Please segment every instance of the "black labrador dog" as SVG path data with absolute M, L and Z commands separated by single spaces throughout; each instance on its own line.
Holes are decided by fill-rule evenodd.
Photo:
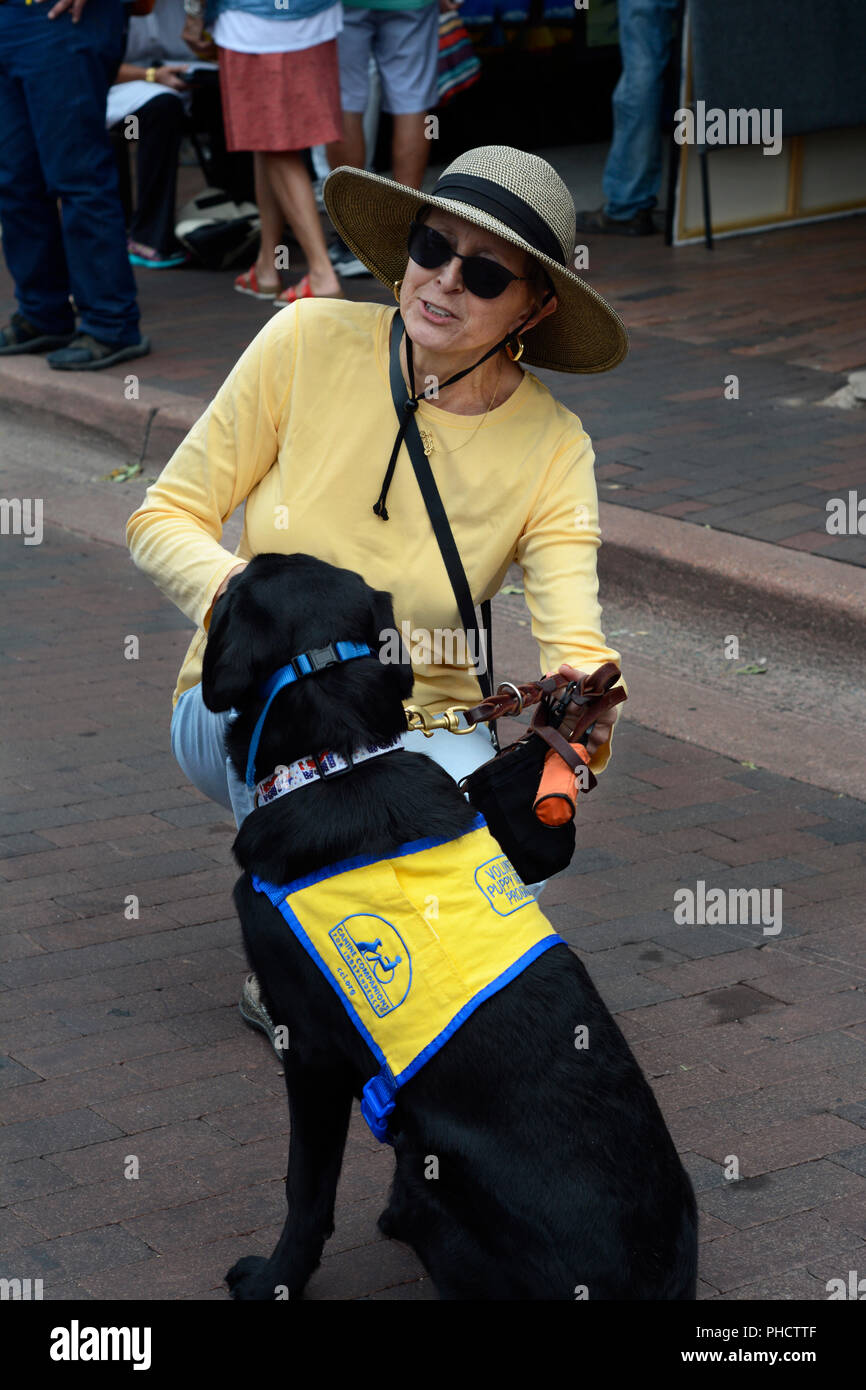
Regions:
M 486 1000 L 400 1091 L 391 1121 L 396 1165 L 389 1203 L 378 1223 L 384 1235 L 409 1243 L 429 1271 L 441 1298 L 479 1300 L 692 1300 L 696 1289 L 696 1212 L 694 1196 L 651 1089 L 579 958 L 563 943 L 549 948 L 502 990 Z M 283 1053 L 291 1123 L 285 1228 L 271 1257 L 245 1256 L 226 1275 L 234 1299 L 300 1298 L 334 1228 L 334 1203 L 353 1098 L 380 1067 L 326 980 L 270 901 L 252 886 L 251 874 L 280 885 L 355 855 L 386 857 L 404 843 L 427 837 L 455 838 L 469 827 L 476 815 L 450 777 L 428 757 L 401 749 L 359 764 L 333 781 L 319 780 L 252 811 L 233 844 L 243 874 L 233 891 L 248 957 L 276 1023 L 289 1027 L 289 1049 Z M 210 711 L 237 710 L 225 740 L 233 764 L 243 778 L 253 729 L 264 706 L 262 683 L 296 654 L 341 640 L 370 644 L 375 655 L 335 664 L 278 693 L 264 723 L 256 761 L 259 776 L 325 748 L 346 756 L 364 742 L 387 741 L 406 729 L 402 701 L 412 693 L 411 666 L 380 661 L 381 633 L 395 630 L 390 595 L 367 586 L 360 576 L 305 555 L 262 554 L 233 579 L 214 608 L 203 663 L 203 699 Z M 587 1027 L 589 1046 L 575 1046 L 575 1031 Z M 438 1158 L 438 1178 L 429 1179 L 431 1154 Z

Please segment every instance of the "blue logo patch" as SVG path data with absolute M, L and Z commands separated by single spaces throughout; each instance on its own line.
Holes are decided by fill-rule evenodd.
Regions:
M 503 854 L 483 864 L 476 869 L 474 877 L 477 885 L 499 915 L 507 915 L 534 901 L 533 895 L 528 891 L 508 858 Z
M 355 981 L 359 985 L 376 1016 L 383 1017 L 404 1002 L 411 984 L 411 958 L 404 941 L 393 925 L 377 915 L 364 913 L 351 915 L 329 931 L 329 935 Z M 335 974 L 346 994 L 352 997 L 357 992 L 347 972 L 336 966 Z

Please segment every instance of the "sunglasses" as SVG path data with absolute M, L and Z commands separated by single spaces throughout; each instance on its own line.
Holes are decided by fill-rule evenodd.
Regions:
M 532 277 L 517 276 L 496 261 L 480 255 L 460 256 L 442 233 L 418 221 L 413 221 L 410 226 L 408 241 L 408 255 L 415 263 L 426 269 L 433 269 L 445 265 L 455 257 L 461 261 L 461 274 L 465 288 L 478 298 L 493 299 L 502 294 L 513 281 L 527 280 Z

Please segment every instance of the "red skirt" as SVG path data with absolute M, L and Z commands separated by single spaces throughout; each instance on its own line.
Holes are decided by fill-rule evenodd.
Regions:
M 227 149 L 231 151 L 294 151 L 341 139 L 343 135 L 340 98 L 337 46 L 336 38 L 307 49 L 293 52 L 254 54 L 219 48 L 219 74 Z

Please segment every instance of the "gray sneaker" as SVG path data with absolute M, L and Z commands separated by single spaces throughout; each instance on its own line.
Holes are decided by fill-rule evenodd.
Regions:
M 581 232 L 634 236 L 653 235 L 657 230 L 651 211 L 647 209 L 641 209 L 631 217 L 626 219 L 615 219 L 608 216 L 603 208 L 578 212 L 576 218 L 576 231 Z
M 265 1033 L 278 1057 L 282 1057 L 282 1051 L 275 1041 L 275 1025 L 263 1002 L 256 974 L 252 973 L 246 977 L 239 1005 L 239 1010 L 245 1022 Z
M 370 276 L 371 272 L 347 245 L 339 235 L 335 234 L 334 239 L 328 248 L 329 257 L 336 272 L 342 278 L 351 278 L 361 276 Z

